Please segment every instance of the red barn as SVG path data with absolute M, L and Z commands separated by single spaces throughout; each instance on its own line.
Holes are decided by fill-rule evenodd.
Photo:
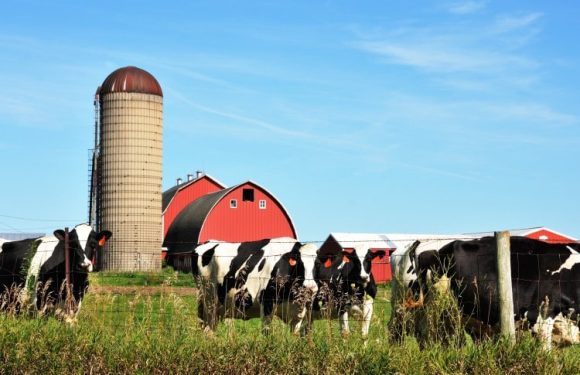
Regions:
M 163 245 L 167 250 L 168 258 L 175 258 L 179 254 L 189 254 L 195 245 L 210 240 L 218 240 L 232 242 L 254 241 L 266 238 L 285 237 L 297 238 L 296 231 L 289 215 L 285 209 L 275 196 L 259 185 L 250 181 L 226 189 L 220 188 L 221 184 L 206 176 L 171 189 L 164 193 L 164 241 Z M 174 263 L 172 259 L 167 259 L 170 263 Z
M 165 237 L 166 234 L 176 216 L 187 206 L 192 202 L 197 199 L 208 194 L 223 190 L 226 186 L 209 176 L 197 171 L 196 178 L 191 175 L 188 176 L 188 182 L 180 183 L 164 192 L 162 196 L 163 236 Z
M 511 236 L 524 236 L 530 238 L 539 240 L 551 243 L 565 243 L 578 242 L 578 240 L 570 236 L 557 232 L 545 227 L 537 227 L 533 228 L 509 231 Z

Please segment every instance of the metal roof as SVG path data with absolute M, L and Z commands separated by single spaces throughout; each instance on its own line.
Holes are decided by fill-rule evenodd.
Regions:
M 169 252 L 175 253 L 184 252 L 188 252 L 192 250 L 198 242 L 200 232 L 208 215 L 216 204 L 227 194 L 239 186 L 235 186 L 217 192 L 208 194 L 197 199 L 192 202 L 181 211 L 176 217 L 168 230 L 164 240 L 163 247 L 167 247 Z
M 167 208 L 178 191 L 183 189 L 201 179 L 205 177 L 223 188 L 226 188 L 223 184 L 212 177 L 204 173 L 204 174 L 191 180 L 182 183 L 174 186 L 162 193 L 162 213 L 164 213 Z
M 157 80 L 151 74 L 144 70 L 133 66 L 127 66 L 113 71 L 103 82 L 98 93 L 101 97 L 109 93 L 119 92 L 142 93 L 163 96 L 161 87 Z
M 15 241 L 19 240 L 37 238 L 45 236 L 45 233 L 0 233 L 0 239 L 2 239 L 10 241 Z
M 449 242 L 456 239 L 465 239 L 478 238 L 479 236 L 456 234 L 412 234 L 387 233 L 383 234 L 371 233 L 331 233 L 330 235 L 337 241 L 342 248 L 352 248 L 365 253 L 368 249 L 378 248 L 376 249 L 394 249 L 393 254 L 397 254 L 406 250 L 408 246 L 418 240 L 425 244 L 429 243 L 432 245 L 445 242 Z

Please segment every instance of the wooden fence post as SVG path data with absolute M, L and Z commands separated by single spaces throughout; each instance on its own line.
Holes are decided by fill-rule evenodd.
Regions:
M 498 291 L 500 315 L 500 322 L 501 334 L 509 339 L 513 343 L 515 343 L 515 330 L 514 311 L 512 285 L 511 263 L 510 254 L 510 235 L 509 231 L 503 231 L 499 232 L 495 232 L 495 236 L 497 248 L 497 263 L 498 285 Z
M 64 240 L 65 263 L 65 276 L 67 292 L 67 294 L 70 289 L 70 258 L 69 237 L 69 231 L 68 227 L 65 227 Z

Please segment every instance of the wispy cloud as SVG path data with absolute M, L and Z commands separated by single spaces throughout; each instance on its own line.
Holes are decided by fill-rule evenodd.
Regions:
M 523 120 L 535 123 L 543 123 L 547 125 L 573 125 L 579 123 L 579 118 L 575 115 L 572 114 L 559 112 L 545 105 L 533 103 L 521 103 L 519 104 L 489 104 L 485 106 L 486 110 L 497 117 Z
M 543 17 L 543 13 L 539 12 L 534 12 L 532 13 L 522 14 L 517 16 L 511 15 L 502 15 L 497 17 L 492 29 L 495 33 L 505 33 L 523 29 L 534 25 L 537 21 Z
M 182 94 L 174 90 L 171 90 L 171 95 L 185 103 L 191 107 L 204 112 L 234 121 L 245 125 L 249 125 L 255 128 L 268 131 L 276 134 L 290 137 L 312 139 L 313 135 L 308 133 L 292 130 L 255 118 L 212 108 L 193 101 Z
M 473 72 L 496 71 L 501 70 L 506 67 L 533 68 L 537 66 L 536 62 L 526 57 L 482 49 L 464 49 L 459 46 L 439 44 L 435 41 L 431 42 L 427 36 L 423 42 L 408 41 L 401 43 L 389 41 L 365 41 L 356 43 L 355 46 L 362 50 L 384 57 L 389 62 L 434 71 L 458 71 Z
M 459 15 L 463 15 L 470 14 L 478 12 L 486 7 L 488 1 L 462 1 L 453 3 L 448 6 L 447 10 L 451 13 Z

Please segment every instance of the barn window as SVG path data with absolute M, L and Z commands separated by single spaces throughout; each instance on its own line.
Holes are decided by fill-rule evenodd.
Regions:
M 231 199 L 230 202 L 230 208 L 237 208 L 237 200 L 235 199 Z
M 243 201 L 248 201 L 253 202 L 254 200 L 254 189 L 243 189 L 243 193 L 242 195 Z
M 259 203 L 259 208 L 262 209 L 266 209 L 266 200 L 260 200 Z

